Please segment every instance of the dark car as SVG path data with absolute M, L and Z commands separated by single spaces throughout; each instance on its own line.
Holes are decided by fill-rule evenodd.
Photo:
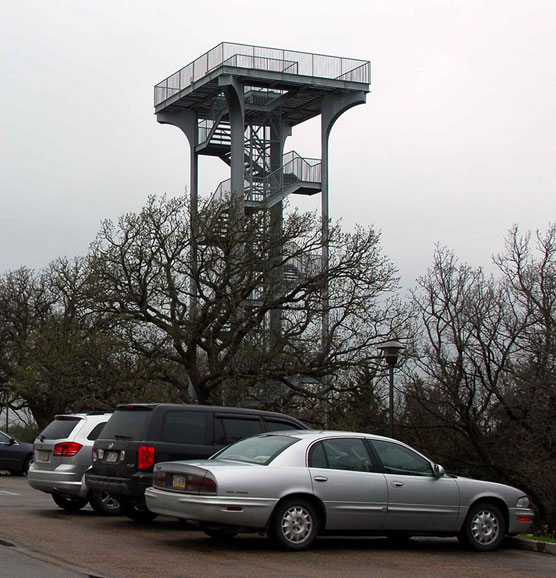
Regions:
M 287 430 L 308 429 L 303 423 L 292 417 L 278 413 L 249 409 L 177 404 L 127 404 L 118 406 L 93 446 L 92 469 L 86 475 L 86 483 L 91 490 L 110 493 L 118 500 L 124 513 L 133 520 L 150 520 L 157 516 L 146 508 L 144 495 L 145 489 L 152 485 L 153 467 L 156 462 L 186 459 L 204 459 L 237 440 L 265 432 Z
M 33 460 L 33 446 L 29 443 L 19 441 L 4 432 L 0 431 L 0 470 L 8 470 L 11 474 L 22 475 L 26 474 Z

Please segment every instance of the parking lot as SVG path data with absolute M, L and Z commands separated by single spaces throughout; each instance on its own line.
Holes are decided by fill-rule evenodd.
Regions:
M 198 577 L 208 578 L 258 576 L 321 577 L 347 576 L 400 577 L 502 577 L 507 578 L 540 577 L 556 577 L 555 557 L 504 547 L 493 553 L 482 554 L 466 551 L 453 539 L 414 539 L 404 546 L 382 538 L 322 538 L 309 552 L 289 553 L 278 551 L 268 540 L 256 535 L 241 535 L 228 544 L 218 543 L 204 534 L 181 524 L 175 519 L 161 517 L 149 524 L 139 524 L 122 517 L 107 518 L 95 515 L 89 506 L 73 515 L 57 507 L 49 496 L 30 488 L 25 478 L 0 475 L 0 569 L 4 561 L 15 555 L 28 561 L 29 576 L 37 576 L 35 564 L 47 562 L 63 576 L 72 571 L 90 577 L 123 578 L 159 575 L 165 578 Z

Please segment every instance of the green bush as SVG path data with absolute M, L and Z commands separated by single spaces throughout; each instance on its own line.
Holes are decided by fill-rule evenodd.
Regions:
M 8 434 L 20 441 L 24 442 L 33 443 L 35 439 L 39 433 L 39 428 L 36 424 L 29 425 L 15 425 L 10 427 Z

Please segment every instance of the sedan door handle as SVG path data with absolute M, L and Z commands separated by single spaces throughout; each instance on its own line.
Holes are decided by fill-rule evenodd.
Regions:
M 316 476 L 315 475 L 314 480 L 320 482 L 324 482 L 328 481 L 328 478 L 323 476 Z
M 404 485 L 404 483 L 399 481 L 394 481 L 393 483 L 392 481 L 392 486 L 395 487 L 403 487 Z

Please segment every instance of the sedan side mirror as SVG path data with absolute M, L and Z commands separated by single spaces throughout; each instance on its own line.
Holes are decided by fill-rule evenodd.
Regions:
M 434 464 L 433 469 L 433 471 L 434 477 L 439 478 L 444 476 L 445 474 L 445 469 L 439 464 Z

